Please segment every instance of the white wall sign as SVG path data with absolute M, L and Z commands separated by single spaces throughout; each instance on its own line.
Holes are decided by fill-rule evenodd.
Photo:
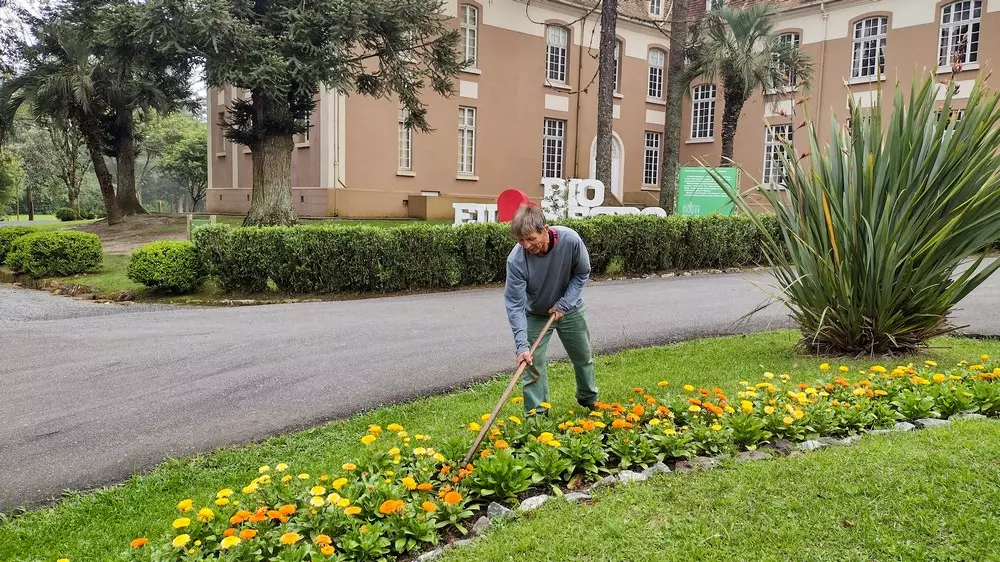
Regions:
M 631 207 L 603 206 L 605 190 L 603 183 L 595 179 L 571 179 L 567 181 L 560 178 L 543 178 L 541 182 L 544 190 L 541 207 L 548 221 L 566 218 L 579 218 L 604 215 L 626 215 L 639 214 L 666 217 L 666 213 L 661 207 L 649 207 L 642 209 Z M 497 204 L 463 203 L 452 203 L 455 213 L 454 224 L 497 222 Z

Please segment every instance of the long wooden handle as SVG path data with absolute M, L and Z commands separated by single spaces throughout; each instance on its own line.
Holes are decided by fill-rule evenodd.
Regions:
M 526 368 L 528 363 L 522 363 L 510 380 L 499 401 L 497 402 L 488 419 L 482 426 L 478 435 L 464 459 L 462 465 L 464 466 L 468 464 L 479 447 L 501 409 Z M 555 318 L 555 315 L 550 315 L 545 325 L 530 348 L 530 352 L 533 354 L 540 343 L 547 333 Z

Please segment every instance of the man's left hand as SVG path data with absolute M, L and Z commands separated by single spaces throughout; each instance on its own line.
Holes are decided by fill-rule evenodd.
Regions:
M 564 315 L 564 313 L 553 306 L 549 311 L 549 315 L 555 316 L 554 321 L 559 321 Z

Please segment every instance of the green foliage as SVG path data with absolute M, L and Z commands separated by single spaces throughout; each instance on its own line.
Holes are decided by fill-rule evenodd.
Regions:
M 183 131 L 183 135 L 175 142 L 167 146 L 158 163 L 158 167 L 161 173 L 183 187 L 184 191 L 192 203 L 192 209 L 205 197 L 208 179 L 207 174 L 208 167 L 207 152 L 204 148 L 207 144 L 207 125 L 195 121 L 195 126 Z
M 36 232 L 16 239 L 6 257 L 6 266 L 14 271 L 34 278 L 53 277 L 61 277 L 94 271 L 100 268 L 103 260 L 102 246 L 99 238 L 94 234 L 71 230 L 60 231 Z
M 55 214 L 56 218 L 61 221 L 65 222 L 77 220 L 79 219 L 75 210 L 67 207 L 58 209 Z
M 935 402 L 934 397 L 917 389 L 908 388 L 901 391 L 892 404 L 897 410 L 902 419 L 908 421 L 925 418 L 935 418 L 940 415 L 935 409 Z
M 531 469 L 527 467 L 524 461 L 514 457 L 508 450 L 501 450 L 479 461 L 475 466 L 475 470 L 464 481 L 467 487 L 486 501 L 505 501 L 514 500 L 521 493 L 527 490 L 531 485 Z
M 985 92 L 979 80 L 971 90 L 964 118 L 956 124 L 947 120 L 956 86 L 949 83 L 943 103 L 936 100 L 939 83 L 931 76 L 914 83 L 908 97 L 896 86 L 892 113 L 885 128 L 879 105 L 869 116 L 853 104 L 850 125 L 844 128 L 835 123 L 830 147 L 821 147 L 814 124 L 809 126 L 809 160 L 783 157 L 788 175 L 783 193 L 758 188 L 776 210 L 782 236 L 765 235 L 765 251 L 803 335 L 801 346 L 809 350 L 823 353 L 868 354 L 902 353 L 915 350 L 930 338 L 953 331 L 949 313 L 958 302 L 1000 267 L 1000 262 L 977 261 L 961 271 L 962 264 L 969 256 L 1000 239 L 1000 178 L 994 173 L 1000 165 L 1000 95 Z M 736 196 L 719 176 L 716 183 Z M 737 197 L 740 207 L 748 210 L 748 203 Z
M 9 150 L 0 150 L 0 215 L 3 215 L 8 204 L 15 199 L 17 192 L 24 178 L 25 173 L 20 156 L 14 152 Z
M 4 263 L 5 259 L 11 248 L 15 240 L 29 234 L 40 231 L 37 228 L 24 226 L 7 226 L 0 229 L 0 264 Z
M 198 288 L 205 279 L 204 267 L 196 252 L 194 244 L 187 241 L 170 240 L 154 242 L 137 248 L 132 255 L 127 271 L 128 278 L 144 285 L 173 293 L 188 293 Z
M 506 224 L 434 225 L 415 224 L 388 229 L 365 225 L 325 224 L 315 226 L 277 227 L 200 227 L 194 234 L 195 246 L 209 273 L 218 277 L 223 290 L 253 293 L 264 291 L 272 282 L 279 290 L 294 293 L 319 292 L 388 292 L 504 281 L 507 257 L 516 242 Z M 557 223 L 576 229 L 587 244 L 593 272 L 609 274 L 642 274 L 678 267 L 737 267 L 759 264 L 762 256 L 761 238 L 748 217 L 689 217 L 609 216 Z
M 574 472 L 574 462 L 569 458 L 562 454 L 559 447 L 535 441 L 527 446 L 524 458 L 527 467 L 531 472 L 531 483 L 536 484 L 542 483 L 549 484 L 568 479 Z

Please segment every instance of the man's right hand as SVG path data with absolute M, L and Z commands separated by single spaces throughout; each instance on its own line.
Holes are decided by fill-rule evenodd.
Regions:
M 517 356 L 516 363 L 519 369 L 524 362 L 528 366 L 532 366 L 532 355 L 530 350 L 519 353 Z

